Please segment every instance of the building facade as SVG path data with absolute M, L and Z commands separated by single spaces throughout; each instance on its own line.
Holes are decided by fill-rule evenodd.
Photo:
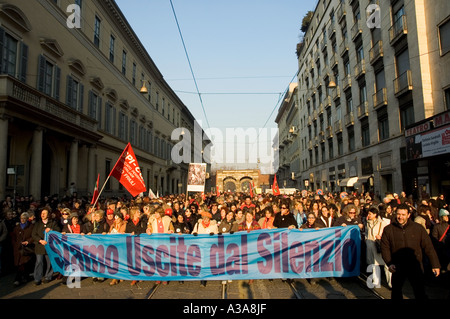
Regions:
M 186 189 L 188 163 L 174 164 L 170 152 L 177 141 L 171 141 L 171 133 L 175 128 L 182 127 L 193 133 L 195 118 L 169 86 L 156 66 L 114 0 L 91 1 L 47 0 L 28 1 L 24 0 L 13 0 L 0 4 L 0 182 L 0 198 L 16 193 L 40 199 L 44 195 L 63 194 L 76 190 L 78 194 L 85 195 L 93 191 L 99 173 L 100 183 L 104 182 L 129 141 L 137 157 L 147 187 L 160 194 L 183 193 Z M 129 194 L 116 179 L 109 179 L 102 196 L 119 196 Z M 144 84 L 149 93 L 140 93 Z M 77 17 L 73 4 L 80 9 Z
M 449 35 L 450 3 L 446 1 L 414 0 L 373 1 L 365 0 L 320 0 L 317 4 L 311 22 L 297 51 L 299 64 L 298 89 L 300 128 L 300 170 L 296 174 L 301 175 L 302 186 L 312 190 L 337 191 L 357 190 L 361 192 L 373 191 L 382 195 L 386 192 L 400 192 L 404 189 L 409 194 L 416 193 L 419 186 L 417 178 L 417 163 L 408 163 L 405 130 L 423 121 L 449 109 L 450 72 Z M 428 169 L 429 175 L 429 194 L 436 197 L 450 176 L 439 177 L 439 173 L 432 174 Z M 425 161 L 420 164 L 429 167 L 430 162 Z M 414 176 L 406 172 L 416 171 Z M 431 180 L 440 178 L 439 183 Z

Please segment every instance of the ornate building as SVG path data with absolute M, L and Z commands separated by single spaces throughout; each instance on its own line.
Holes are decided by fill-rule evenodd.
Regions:
M 37 199 L 50 194 L 63 194 L 72 189 L 83 195 L 93 191 L 98 173 L 104 182 L 126 145 L 130 142 L 137 157 L 147 187 L 160 194 L 185 193 L 188 163 L 175 164 L 171 159 L 171 151 L 176 142 L 171 140 L 171 132 L 178 127 L 183 127 L 193 132 L 195 118 L 169 86 L 117 5 L 114 0 L 88 1 L 75 0 L 80 10 L 80 24 L 72 24 L 74 11 L 68 10 L 75 2 L 66 0 L 16 0 L 0 3 L 0 199 L 15 191 L 20 194 L 31 194 Z M 105 188 L 104 196 L 122 195 L 128 193 L 116 180 L 111 178 Z M 140 91 L 144 84 L 148 92 L 144 94 Z

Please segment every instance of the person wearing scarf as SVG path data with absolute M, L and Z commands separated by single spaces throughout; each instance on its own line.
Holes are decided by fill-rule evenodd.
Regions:
M 260 225 L 262 230 L 263 229 L 271 229 L 275 228 L 273 225 L 274 220 L 273 213 L 271 209 L 271 207 L 266 207 L 264 210 L 265 217 L 260 218 L 258 222 Z
M 22 213 L 20 217 L 20 223 L 16 225 L 11 234 L 14 257 L 14 265 L 17 271 L 14 282 L 14 286 L 18 286 L 22 283 L 26 283 L 28 280 L 28 275 L 32 270 L 32 264 L 34 252 L 34 245 L 32 235 L 33 225 L 29 220 L 28 222 L 29 216 L 27 213 Z M 28 249 L 24 248 L 28 246 Z

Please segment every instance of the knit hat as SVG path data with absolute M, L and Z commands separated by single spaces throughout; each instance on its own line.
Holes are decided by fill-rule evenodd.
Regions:
M 444 209 L 440 209 L 439 212 L 439 217 L 445 216 L 449 216 L 450 215 L 449 211 L 448 211 Z

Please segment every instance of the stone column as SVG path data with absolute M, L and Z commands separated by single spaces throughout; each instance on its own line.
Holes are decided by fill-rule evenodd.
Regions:
M 68 179 L 69 186 L 68 184 L 69 191 L 71 190 L 71 186 L 73 182 L 75 186 L 75 190 L 78 185 L 77 183 L 78 169 L 78 140 L 73 140 L 71 146 L 70 150 L 69 167 L 68 166 L 69 174 L 69 181 Z
M 29 185 L 30 194 L 36 199 L 40 199 L 42 194 L 41 195 L 42 177 L 42 168 L 43 146 L 43 127 L 37 127 L 33 133 L 32 144 L 32 149 L 30 171 L 30 178 Z
M 93 145 L 88 148 L 88 153 L 87 174 L 87 182 L 88 180 L 87 187 L 87 191 L 92 193 L 94 189 L 94 186 L 96 182 L 97 178 L 99 172 L 96 172 L 96 165 L 95 160 L 97 152 L 97 149 L 95 145 Z
M 7 118 L 0 118 L 0 200 L 5 199 L 6 194 L 7 172 L 7 163 L 8 161 L 7 156 L 8 134 L 8 130 L 9 124 Z

